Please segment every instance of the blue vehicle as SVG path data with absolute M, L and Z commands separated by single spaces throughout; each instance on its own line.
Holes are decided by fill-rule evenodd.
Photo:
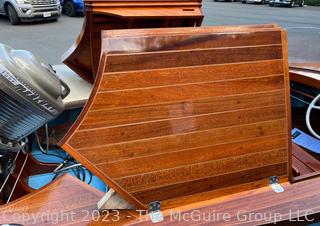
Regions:
M 61 3 L 63 11 L 67 16 L 72 17 L 79 15 L 83 15 L 84 11 L 84 1 L 82 0 L 61 0 Z

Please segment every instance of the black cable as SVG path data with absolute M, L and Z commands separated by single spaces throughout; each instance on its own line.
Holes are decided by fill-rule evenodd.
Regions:
M 43 147 L 41 146 L 39 138 L 36 132 L 35 131 L 35 135 L 38 146 L 41 152 L 46 155 L 56 157 L 63 160 L 62 162 L 63 164 L 61 168 L 70 166 L 78 163 L 74 158 L 69 155 L 68 155 L 65 157 L 63 157 L 57 154 L 48 153 L 49 149 L 50 148 L 54 147 L 48 143 L 48 138 L 47 141 L 47 151 L 44 151 Z M 86 168 L 79 166 L 80 167 L 72 168 L 71 169 L 74 174 L 79 180 L 86 181 Z M 52 181 L 56 179 L 63 171 L 56 173 L 54 177 L 53 176 Z M 90 184 L 91 183 L 93 178 L 93 174 L 89 171 L 90 177 L 88 184 Z M 74 163 L 72 164 L 68 165 L 70 164 L 68 163 Z M 46 133 L 48 133 L 47 130 Z M 82 175 L 82 179 L 81 177 Z
M 78 169 L 79 168 L 71 168 L 72 171 L 77 178 L 81 180 L 80 173 Z M 71 166 L 75 164 L 77 164 L 77 162 L 76 161 L 72 159 L 72 160 L 67 161 L 66 166 L 65 164 L 66 167 Z M 72 164 L 69 164 L 70 163 Z
M 69 165 L 66 166 L 72 166 L 70 165 L 76 164 L 78 163 L 74 158 L 69 155 L 68 155 L 66 159 L 68 164 L 68 162 L 70 162 L 73 164 Z M 78 170 L 78 166 L 75 170 L 75 168 L 71 168 L 72 171 L 76 177 L 80 180 L 81 180 L 79 168 Z
M 82 180 L 82 178 L 83 176 L 81 168 L 79 166 L 77 167 L 76 168 L 79 176 L 79 180 L 83 181 Z
M 84 181 L 85 183 L 86 179 L 86 172 L 85 168 L 81 167 L 80 167 L 82 171 L 83 176 L 82 181 Z
M 77 171 L 73 168 L 71 169 L 75 176 L 79 179 L 79 172 Z
M 42 154 L 49 156 L 57 157 L 58 158 L 64 160 L 59 164 L 62 164 L 61 168 L 70 166 L 78 163 L 74 158 L 69 155 L 68 155 L 65 157 L 63 157 L 57 154 L 48 153 L 50 147 L 54 147 L 48 143 L 48 138 L 47 141 L 47 150 L 45 151 L 41 145 L 40 142 L 40 140 L 37 133 L 35 131 L 35 137 L 39 148 Z M 78 167 L 75 169 L 76 168 L 71 168 L 72 171 L 76 177 L 80 180 L 81 180 L 85 181 L 86 177 L 86 173 L 84 169 L 82 167 Z M 63 171 L 56 173 L 55 175 L 52 179 L 52 181 L 56 179 Z M 81 178 L 81 173 L 82 175 L 83 178 Z M 48 133 L 47 130 L 46 133 Z M 70 164 L 71 163 L 73 164 Z
M 93 174 L 89 171 L 88 171 L 90 175 L 90 178 L 88 184 L 92 184 L 91 183 L 93 179 Z
M 56 173 L 52 179 L 51 181 L 53 181 L 59 176 L 61 172 L 57 173 Z
M 77 168 L 74 169 L 73 167 L 72 169 L 78 179 L 81 180 L 81 177 L 80 172 L 78 166 Z
M 77 172 L 74 168 L 71 168 L 71 169 L 77 178 L 81 180 L 80 174 L 78 170 Z M 71 162 L 72 163 L 71 165 L 68 161 L 64 163 L 63 162 L 62 168 L 74 165 L 74 164 L 75 163 Z M 60 174 L 64 172 L 63 169 L 62 171 L 56 172 L 54 178 L 53 176 L 52 181 L 56 179 Z

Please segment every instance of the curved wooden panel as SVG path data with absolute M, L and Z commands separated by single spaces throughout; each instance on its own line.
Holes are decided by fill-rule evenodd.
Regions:
M 200 26 L 203 18 L 201 10 L 201 0 L 167 0 L 163 1 L 149 0 L 119 0 L 116 1 L 112 0 L 85 0 L 85 18 L 82 30 L 75 44 L 66 52 L 62 58 L 64 63 L 86 80 L 93 83 L 97 71 L 100 58 L 101 44 L 101 30 L 119 29 L 140 28 L 180 27 L 187 27 Z
M 216 27 L 184 29 L 186 28 L 113 31 L 103 33 L 101 61 L 93 92 L 79 119 L 62 141 L 60 145 L 126 199 L 138 208 L 142 208 L 152 201 L 156 200 L 163 201 L 254 182 L 260 180 L 267 180 L 272 174 L 288 179 L 291 175 L 289 83 L 288 74 L 286 37 L 284 31 L 276 26 L 268 27 Z
M 305 85 L 319 89 L 320 89 L 320 63 L 303 63 L 299 64 L 294 64 L 290 65 L 290 80 L 296 82 L 301 83 Z
M 88 225 L 92 219 L 92 215 L 93 211 L 97 211 L 97 202 L 102 198 L 103 193 L 95 189 L 83 182 L 67 174 L 65 174 L 45 187 L 10 203 L 0 207 L 0 224 L 8 224 L 37 225 Z

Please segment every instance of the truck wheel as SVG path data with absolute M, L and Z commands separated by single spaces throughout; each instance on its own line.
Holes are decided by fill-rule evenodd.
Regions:
M 275 5 L 273 3 L 269 3 L 269 6 L 272 7 Z
M 246 3 L 246 0 L 244 2 L 243 0 L 241 1 L 243 5 L 244 4 Z
M 304 0 L 298 5 L 301 7 L 305 6 L 304 5 Z
M 290 7 L 293 8 L 294 8 L 295 4 L 296 3 L 292 0 L 290 4 Z
M 12 25 L 16 25 L 20 23 L 20 20 L 13 6 L 9 4 L 7 7 L 7 14 L 9 18 L 10 22 Z
M 71 1 L 67 1 L 64 5 L 64 10 L 66 15 L 70 17 L 72 17 L 76 16 L 76 10 L 74 5 Z

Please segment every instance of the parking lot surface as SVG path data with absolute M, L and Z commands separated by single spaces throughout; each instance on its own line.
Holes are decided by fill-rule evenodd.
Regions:
M 73 44 L 77 37 L 81 29 L 83 17 L 79 17 L 71 18 L 66 16 L 62 16 L 57 22 L 42 22 L 18 25 L 16 26 L 12 26 L 5 17 L 0 17 L 0 43 L 4 43 L 13 47 L 16 48 L 29 50 L 41 57 L 51 64 L 59 64 L 61 61 L 61 55 Z
M 290 62 L 313 61 L 320 61 L 320 7 L 309 7 L 311 6 L 290 8 L 284 7 L 269 7 L 268 5 L 250 4 L 242 4 L 239 2 L 229 3 L 231 2 L 216 2 L 205 0 L 203 3 L 203 11 L 205 15 L 203 26 L 216 25 L 258 24 L 269 23 L 276 23 L 286 28 L 288 32 L 289 50 Z M 24 24 L 16 26 L 12 26 L 5 17 L 0 17 L 0 42 L 7 44 L 15 48 L 27 49 L 37 54 L 52 64 L 57 64 L 61 63 L 61 55 L 72 45 L 80 31 L 83 19 L 82 17 L 70 18 L 63 15 L 58 22 L 29 24 Z

